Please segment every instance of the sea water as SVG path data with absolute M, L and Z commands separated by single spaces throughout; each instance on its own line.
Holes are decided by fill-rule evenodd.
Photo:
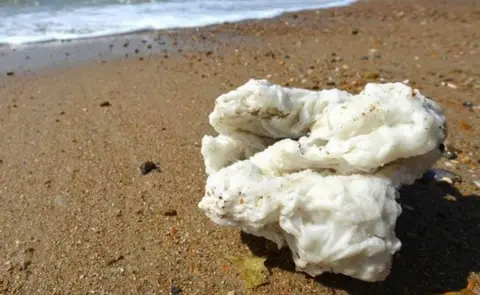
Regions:
M 354 0 L 148 0 L 0 0 L 0 44 L 17 44 L 98 37 L 147 30 L 170 29 L 186 27 L 197 27 L 214 24 L 252 19 L 271 18 L 282 13 L 310 9 L 319 9 L 351 4 Z

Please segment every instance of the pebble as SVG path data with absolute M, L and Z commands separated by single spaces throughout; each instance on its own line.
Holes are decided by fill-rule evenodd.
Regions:
M 362 73 L 362 77 L 365 79 L 375 79 L 379 78 L 379 74 L 375 72 L 367 72 L 369 71 Z
M 462 153 L 462 151 L 456 148 L 451 146 L 447 146 L 443 144 L 442 143 L 439 147 L 439 148 L 442 153 L 442 157 L 446 158 L 450 160 L 454 160 L 458 158 L 458 153 Z
M 111 266 L 124 259 L 124 256 L 122 255 L 120 255 L 116 257 L 108 260 L 106 263 L 107 266 Z
M 457 201 L 457 198 L 451 195 L 446 195 L 444 198 L 445 200 L 455 202 Z
M 154 170 L 156 170 L 159 168 L 154 162 L 150 161 L 145 161 L 147 162 L 142 163 L 139 169 L 140 169 L 140 171 L 141 175 L 145 175 L 149 173 Z
M 453 160 L 457 158 L 458 156 L 455 152 L 451 151 L 446 151 L 441 155 L 444 157 L 450 160 Z
M 446 86 L 452 89 L 456 89 L 459 87 L 455 85 L 456 84 L 451 83 L 447 83 Z
M 359 30 L 357 29 L 353 29 L 351 32 L 352 35 L 357 35 L 359 32 Z
M 100 106 L 101 107 L 107 107 L 111 106 L 111 103 L 107 101 L 105 101 L 101 103 Z
M 457 182 L 461 182 L 462 180 L 460 176 L 452 172 L 443 169 L 433 168 L 434 169 L 429 169 L 423 176 L 423 178 L 433 180 L 437 182 L 445 182 L 451 184 L 451 185 Z
M 6 72 L 6 76 L 13 76 L 16 74 L 12 71 L 8 71 L 10 72 Z
M 166 211 L 162 214 L 165 216 L 174 217 L 172 216 L 177 216 L 178 214 L 178 212 L 177 211 L 173 209 L 170 209 Z
M 182 294 L 182 290 L 178 287 L 174 285 L 173 285 L 170 290 L 170 295 L 178 295 Z
M 480 181 L 476 180 L 474 180 L 473 182 L 479 189 L 480 187 Z

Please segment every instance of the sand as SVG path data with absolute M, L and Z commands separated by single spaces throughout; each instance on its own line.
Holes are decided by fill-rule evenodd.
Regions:
M 287 14 L 274 19 L 168 32 L 159 32 L 62 44 L 20 48 L 1 47 L 0 66 L 0 155 L 0 294 L 169 294 L 173 284 L 187 294 L 285 294 L 434 294 L 464 288 L 470 271 L 480 271 L 480 193 L 473 181 L 479 180 L 480 114 L 476 106 L 480 105 L 480 2 L 471 0 L 441 1 L 399 1 L 372 0 L 341 8 Z M 423 181 L 402 190 L 403 213 L 398 221 L 397 234 L 404 244 L 402 250 L 395 255 L 391 274 L 384 283 L 365 283 L 340 275 L 328 274 L 313 278 L 295 272 L 288 251 L 274 251 L 262 240 L 241 234 L 238 230 L 221 228 L 211 223 L 196 207 L 203 194 L 205 177 L 200 151 L 201 136 L 214 133 L 208 125 L 208 115 L 217 96 L 245 83 L 249 78 L 266 78 L 278 84 L 317 89 L 338 87 L 357 93 L 367 81 L 406 81 L 443 105 L 449 122 L 448 148 L 457 149 L 458 159 L 442 158 L 436 165 L 461 175 L 463 182 L 450 186 L 442 186 Z M 227 255 L 249 256 L 253 253 L 268 257 L 266 264 L 271 271 L 269 284 L 252 291 L 245 288 L 237 271 L 226 259 Z M 160 168 L 142 176 L 139 167 L 144 161 L 154 161 Z M 124 48 L 127 40 L 136 40 Z

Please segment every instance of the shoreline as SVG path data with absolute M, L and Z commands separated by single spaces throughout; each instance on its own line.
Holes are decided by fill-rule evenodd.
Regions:
M 32 72 L 23 72 L 20 67 L 12 76 L 0 75 L 0 236 L 3 247 L 0 256 L 0 294 L 169 294 L 173 285 L 183 290 L 183 294 L 288 294 L 362 295 L 367 294 L 439 294 L 465 288 L 469 272 L 479 272 L 478 229 L 480 218 L 480 190 L 473 182 L 479 180 L 480 115 L 475 108 L 480 104 L 480 9 L 476 0 L 443 1 L 419 0 L 364 0 L 347 7 L 285 14 L 278 18 L 161 33 L 164 43 L 152 48 L 160 52 L 141 56 L 154 36 L 135 35 L 125 49 L 125 38 L 116 39 L 111 55 L 83 61 L 78 56 L 95 56 L 109 49 L 109 40 L 103 39 L 77 47 L 73 41 L 30 57 Z M 404 246 L 394 257 L 391 275 L 383 282 L 370 284 L 332 273 L 311 278 L 295 271 L 288 251 L 273 251 L 262 240 L 246 236 L 235 229 L 220 228 L 209 221 L 196 206 L 204 193 L 205 175 L 200 150 L 201 136 L 214 133 L 207 119 L 218 96 L 243 84 L 250 78 L 267 79 L 278 85 L 311 89 L 338 88 L 357 93 L 369 82 L 403 81 L 437 102 L 444 108 L 449 130 L 446 146 L 457 154 L 455 159 L 441 158 L 435 166 L 457 173 L 464 180 L 449 187 L 421 182 L 402 189 L 399 201 L 403 211 L 397 222 L 396 233 Z M 227 256 L 249 256 L 253 254 L 268 257 L 269 283 L 254 290 L 246 289 L 238 272 L 228 261 Z M 139 168 L 146 160 L 154 162 L 161 168 L 146 175 L 140 175 Z M 61 58 L 51 67 L 33 67 L 34 60 L 48 66 L 53 49 Z M 21 65 L 26 56 L 17 53 L 16 62 Z M 13 56 L 0 57 L 0 65 Z M 128 51 L 128 58 L 122 58 L 123 49 Z
M 212 45 L 196 42 L 192 43 L 189 37 L 204 33 L 208 34 L 229 25 L 240 26 L 250 23 L 260 23 L 273 20 L 288 18 L 299 13 L 304 13 L 348 7 L 354 4 L 339 5 L 330 8 L 308 9 L 285 12 L 271 18 L 255 18 L 242 20 L 234 22 L 225 22 L 196 27 L 157 29 L 148 29 L 101 36 L 88 37 L 73 39 L 45 41 L 19 44 L 0 44 L 0 73 L 22 73 L 62 66 L 70 66 L 92 61 L 103 62 L 132 57 L 144 58 L 150 55 L 192 50 L 203 50 L 208 51 L 212 49 Z M 223 39 L 217 40 L 221 43 L 225 41 L 232 42 L 227 36 Z M 171 41 L 170 38 L 179 39 L 185 44 L 178 44 L 178 40 Z

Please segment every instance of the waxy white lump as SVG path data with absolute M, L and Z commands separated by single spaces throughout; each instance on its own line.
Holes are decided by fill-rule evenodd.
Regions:
M 446 121 L 440 106 L 408 86 L 400 83 L 370 84 L 358 95 L 335 89 L 318 91 L 282 87 L 263 80 L 250 80 L 244 85 L 217 98 L 214 110 L 210 115 L 210 123 L 219 136 L 204 136 L 201 151 L 208 176 L 205 192 L 199 206 L 212 221 L 222 226 L 237 227 L 248 233 L 266 238 L 276 243 L 278 247 L 289 246 L 297 269 L 313 276 L 326 272 L 340 273 L 366 281 L 383 281 L 390 272 L 392 255 L 402 247 L 395 234 L 395 223 L 402 210 L 396 200 L 399 196 L 397 189 L 402 185 L 411 184 L 425 172 L 440 156 L 439 146 L 446 138 Z

